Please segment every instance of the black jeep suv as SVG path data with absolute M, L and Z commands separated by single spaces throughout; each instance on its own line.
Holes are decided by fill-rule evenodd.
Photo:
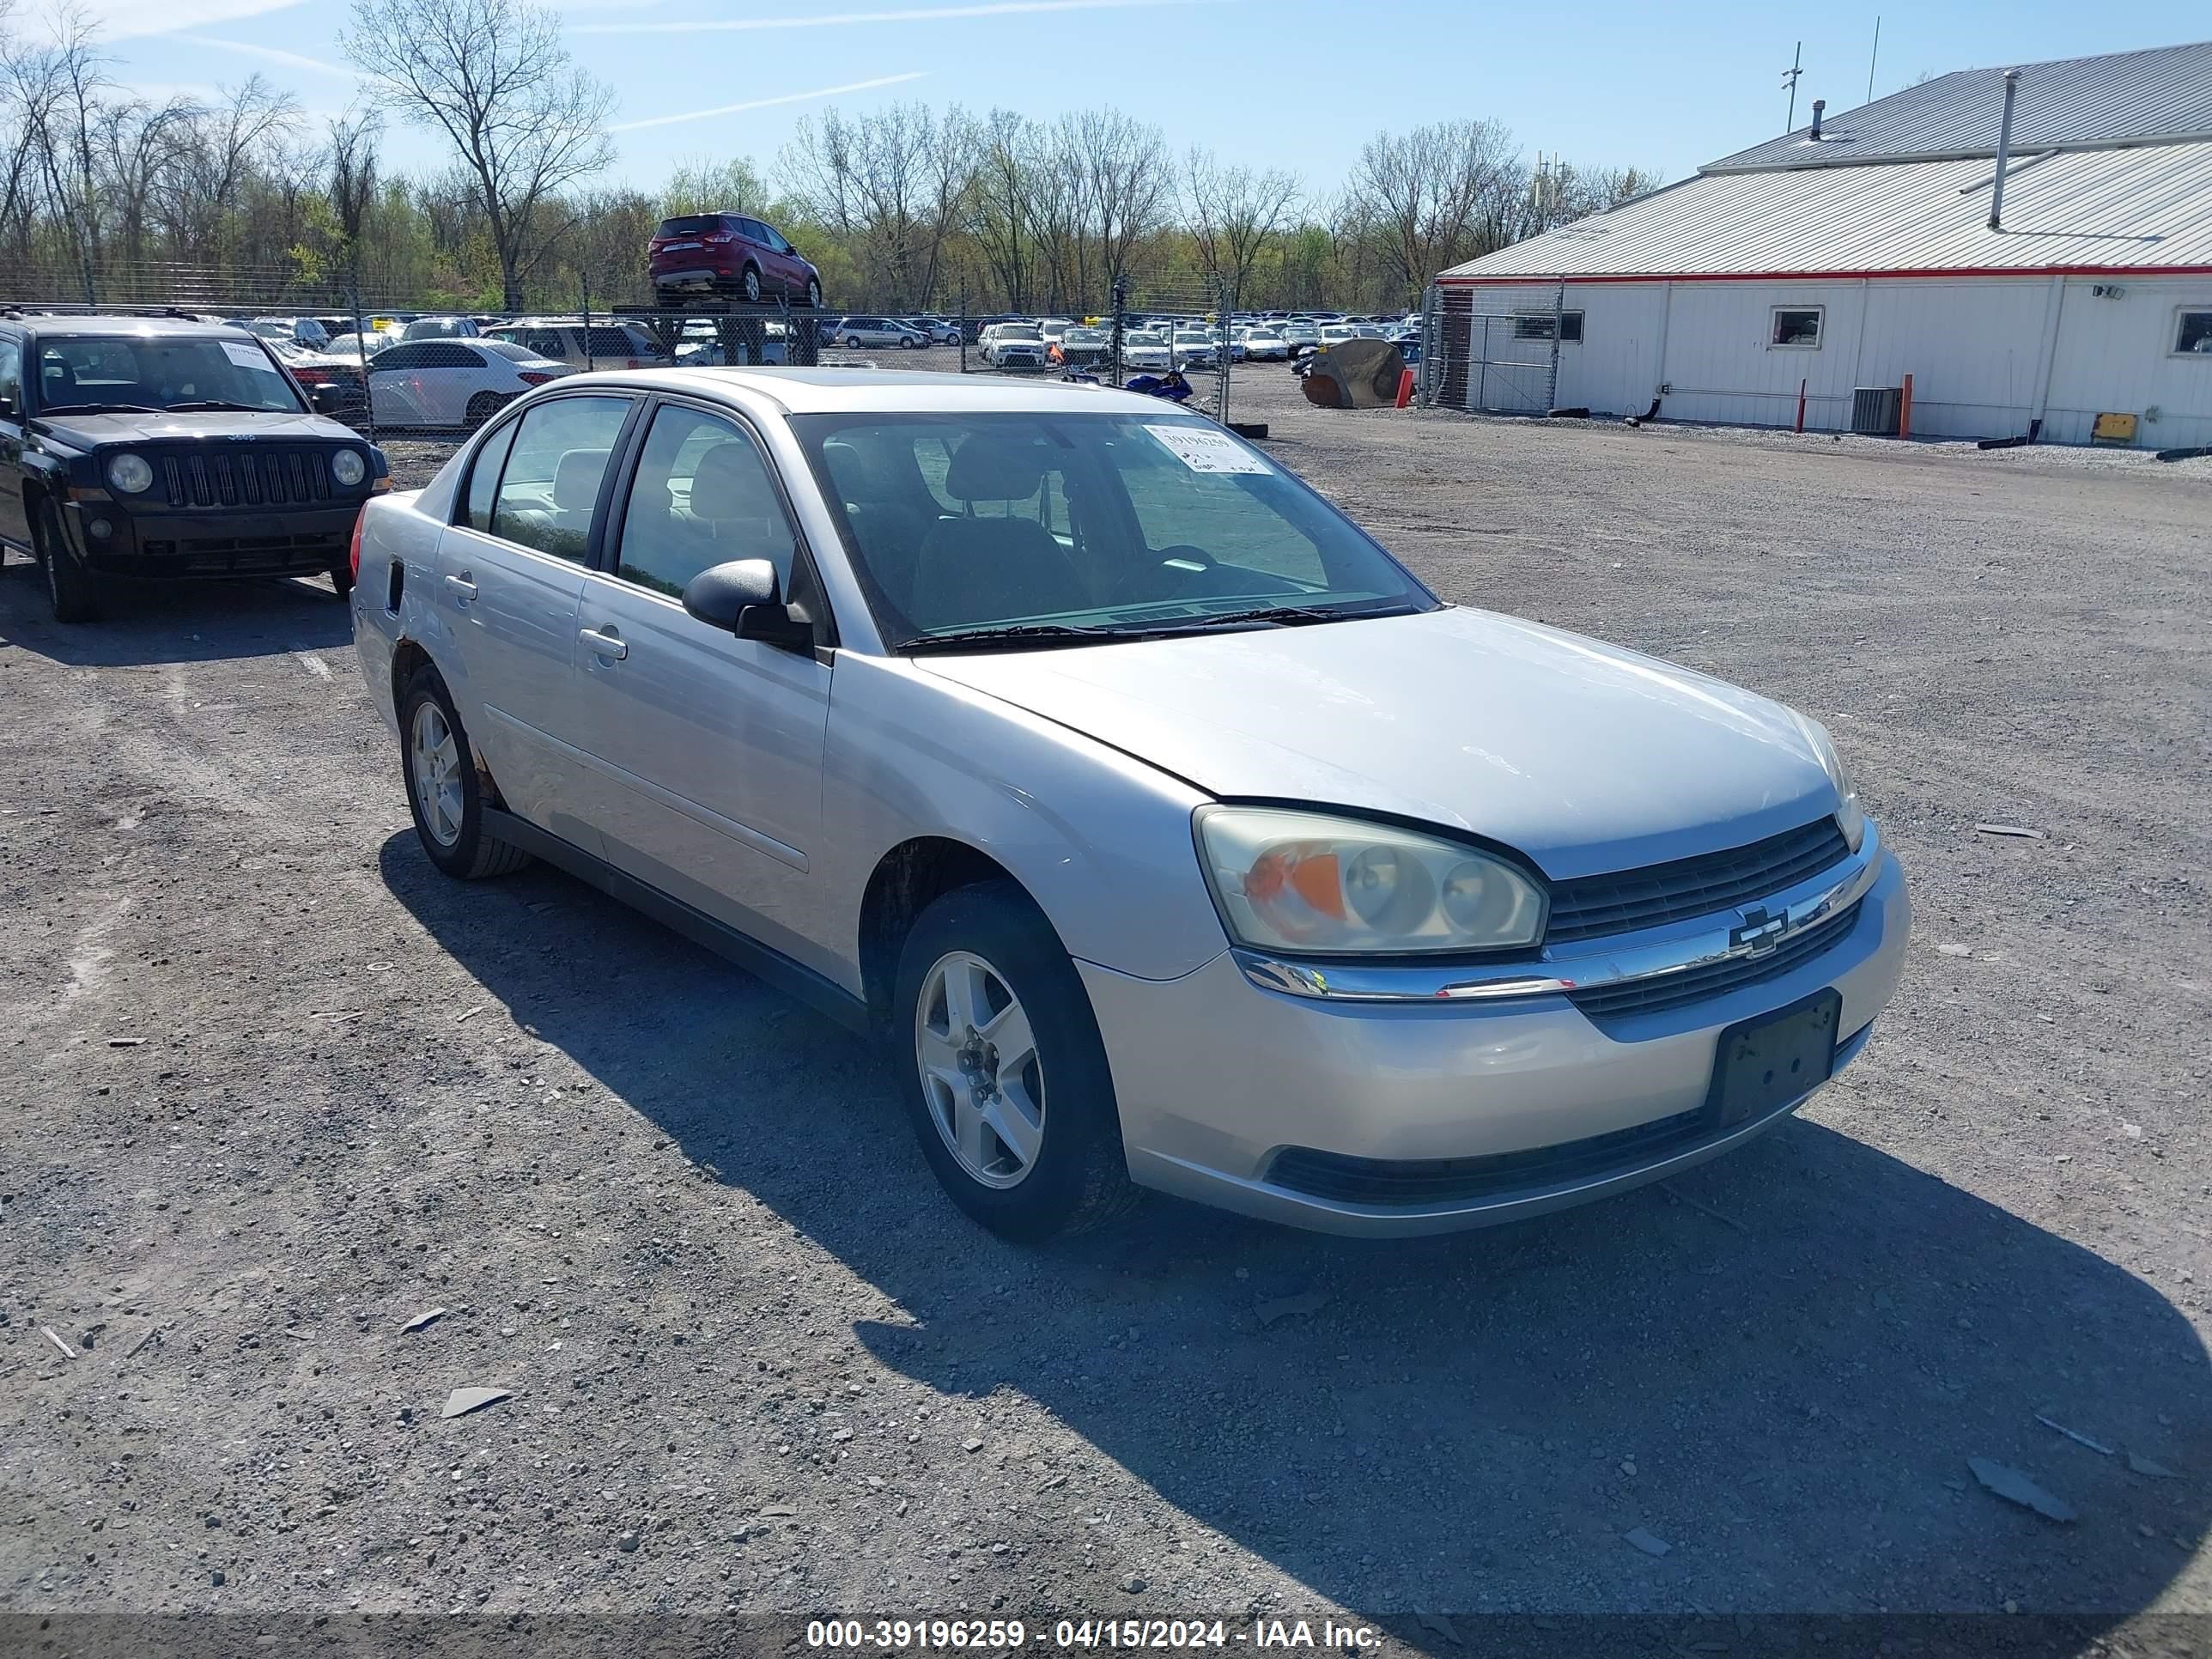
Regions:
M 341 423 L 313 412 L 291 377 L 264 343 L 246 331 L 188 319 L 0 313 L 0 540 L 37 560 L 57 620 L 71 623 L 98 618 L 105 578 L 330 575 L 342 599 L 351 587 L 350 533 L 365 499 L 390 487 L 385 457 Z

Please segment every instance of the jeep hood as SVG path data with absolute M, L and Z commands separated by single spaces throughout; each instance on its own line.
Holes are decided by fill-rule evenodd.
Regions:
M 1838 807 L 1837 793 L 1797 717 L 1783 706 L 1706 676 L 1569 633 L 1480 610 L 1447 608 L 1422 615 L 1067 648 L 915 658 L 915 665 L 1121 750 L 1218 798 L 1294 801 L 1456 827 L 1516 848 L 1557 879 L 1632 867 L 1747 843 L 1811 821 Z

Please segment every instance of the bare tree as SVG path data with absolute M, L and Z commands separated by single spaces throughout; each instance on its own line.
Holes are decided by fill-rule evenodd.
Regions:
M 973 122 L 956 105 L 940 118 L 926 104 L 898 103 L 851 117 L 833 107 L 817 121 L 805 118 L 779 157 L 779 169 L 805 212 L 856 243 L 865 273 L 889 305 L 928 302 L 937 284 L 945 240 L 958 224 L 975 175 L 977 139 Z
M 1171 170 L 1162 132 L 1118 111 L 1100 110 L 1063 116 L 1059 125 L 1060 165 L 1069 167 L 1079 188 L 1086 233 L 1078 246 L 1077 287 L 1072 301 L 1078 308 L 1088 309 L 1093 294 L 1086 258 L 1095 246 L 1101 276 L 1106 284 L 1128 270 L 1133 250 L 1161 228 L 1171 198 Z
M 1257 170 L 1243 165 L 1223 165 L 1211 152 L 1194 146 L 1187 154 L 1182 179 L 1188 228 L 1208 272 L 1236 295 L 1244 293 L 1261 251 L 1289 225 L 1300 188 L 1297 176 L 1282 169 Z
M 612 104 L 612 91 L 574 64 L 562 38 L 558 15 L 514 0 L 355 0 L 352 27 L 342 37 L 345 52 L 374 82 L 380 101 L 411 122 L 444 132 L 473 183 L 499 264 L 505 307 L 519 310 L 523 305 L 522 277 L 561 227 L 544 213 L 563 188 L 604 169 L 613 159 L 605 125 Z
M 368 211 L 377 194 L 382 124 L 374 109 L 357 112 L 351 109 L 329 122 L 327 148 L 327 195 L 339 238 L 339 256 L 356 290 L 360 281 L 360 248 Z
M 976 134 L 975 170 L 970 192 L 968 228 L 1009 307 L 1022 310 L 1036 252 L 1030 187 L 1040 146 L 1036 128 L 1027 118 L 1009 110 L 994 109 Z
M 1364 146 L 1346 186 L 1347 197 L 1373 225 L 1376 244 L 1400 302 L 1417 294 L 1437 271 L 1506 244 L 1526 193 L 1526 178 L 1506 130 L 1496 122 L 1470 119 L 1416 127 L 1404 135 L 1378 134 Z
M 742 157 L 720 160 L 697 158 L 678 162 L 662 191 L 659 205 L 664 215 L 675 216 L 720 211 L 761 213 L 768 208 L 770 192 L 765 182 L 750 161 Z
M 225 89 L 222 102 L 207 113 L 197 165 L 199 203 L 206 216 L 206 239 L 220 269 L 228 253 L 232 214 L 240 186 L 252 172 L 263 171 L 274 149 L 295 132 L 300 118 L 298 101 L 255 74 L 237 88 Z

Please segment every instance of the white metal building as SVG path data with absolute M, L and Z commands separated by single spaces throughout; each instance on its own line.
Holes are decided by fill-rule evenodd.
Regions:
M 2212 41 L 2191 46 L 2020 66 L 1997 228 L 1990 228 L 2005 82 L 2002 70 L 1955 72 L 1712 163 L 1688 179 L 1448 271 L 1438 279 L 1448 330 L 1455 314 L 1511 318 L 1474 331 L 1474 349 L 1517 336 L 1522 360 L 1559 343 L 1552 406 L 1640 414 L 1658 397 L 1666 418 L 1765 425 L 1794 424 L 1802 387 L 1807 428 L 1848 429 L 1856 387 L 1897 387 L 1913 376 L 1911 426 L 1916 434 L 1983 437 L 2022 434 L 2038 420 L 2044 441 L 2088 442 L 2100 414 L 2136 416 L 2134 442 L 2158 448 L 2212 444 Z M 1468 407 L 1532 408 L 1542 394 L 1529 374 L 1480 372 L 1463 394 Z

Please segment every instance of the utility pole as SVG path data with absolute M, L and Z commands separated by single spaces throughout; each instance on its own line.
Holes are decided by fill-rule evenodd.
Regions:
M 1794 118 L 1795 100 L 1798 82 L 1802 75 L 1802 40 L 1799 40 L 1793 58 L 1793 65 L 1783 76 L 1783 84 L 1789 91 L 1789 112 L 1784 132 L 1794 131 L 1795 123 Z
M 1874 100 L 1875 66 L 1878 62 L 1879 48 L 1881 19 L 1878 15 L 1875 21 L 1873 43 L 1870 53 L 1867 100 L 1870 104 Z

